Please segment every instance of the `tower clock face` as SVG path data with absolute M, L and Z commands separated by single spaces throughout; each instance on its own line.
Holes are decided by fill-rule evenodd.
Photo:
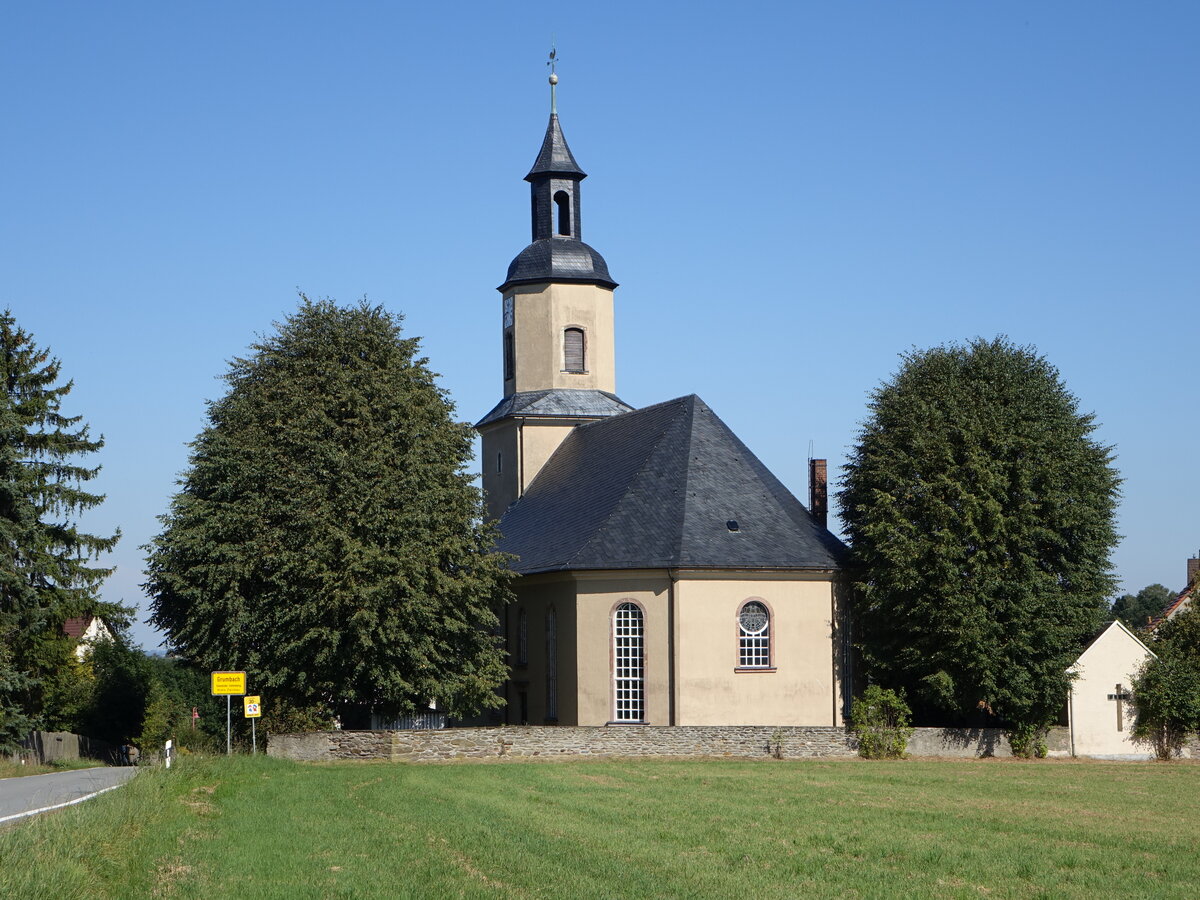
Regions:
M 514 305 L 512 296 L 508 296 L 503 299 L 503 326 L 506 328 L 512 327 L 514 315 Z

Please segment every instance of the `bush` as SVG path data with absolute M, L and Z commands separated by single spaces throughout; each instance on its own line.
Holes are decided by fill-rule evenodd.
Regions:
M 906 757 L 907 742 L 915 730 L 910 726 L 911 712 L 903 694 L 871 684 L 862 695 L 852 701 L 851 714 L 851 727 L 857 739 L 860 756 L 870 759 L 898 759 Z
M 1045 728 L 1027 724 L 1021 724 L 1007 730 L 1006 735 L 1009 741 L 1013 756 L 1026 759 L 1039 758 L 1045 758 L 1048 754 L 1048 748 L 1045 738 L 1047 732 Z
M 1131 735 L 1134 743 L 1151 748 L 1159 760 L 1169 760 L 1180 755 L 1189 735 L 1200 729 L 1200 670 L 1193 661 L 1177 653 L 1168 652 L 1161 656 L 1147 661 L 1133 679 L 1133 701 L 1135 709 L 1135 720 Z

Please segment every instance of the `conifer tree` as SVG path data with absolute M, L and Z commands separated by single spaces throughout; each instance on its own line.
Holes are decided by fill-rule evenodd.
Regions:
M 301 308 L 230 367 L 227 394 L 209 405 L 209 423 L 193 443 L 190 465 L 148 555 L 152 622 L 165 630 L 171 646 L 203 668 L 247 670 L 252 688 L 290 704 L 411 713 L 433 700 L 456 716 L 498 704 L 494 690 L 506 674 L 501 648 L 493 634 L 499 606 L 507 601 L 510 572 L 504 559 L 492 553 L 493 534 L 482 522 L 481 497 L 465 467 L 471 458 L 472 429 L 452 419 L 453 407 L 418 351 L 418 340 L 401 336 L 401 317 L 364 303 L 349 308 L 302 298 Z
M 1094 416 L 1082 414 L 1054 368 L 1033 350 L 998 339 L 935 348 L 906 355 L 899 373 L 873 393 L 869 417 L 849 458 L 840 500 L 856 573 L 857 635 L 871 678 L 885 686 L 905 689 L 927 721 L 961 722 L 978 709 L 996 714 L 1024 747 L 1055 719 L 1067 695 L 1068 668 L 1102 621 L 1114 583 L 1108 558 L 1117 540 L 1113 519 L 1119 484 L 1110 449 L 1093 440 Z
M 44 707 L 45 680 L 63 668 L 73 647 L 61 628 L 68 617 L 100 613 L 116 628 L 126 621 L 128 610 L 98 600 L 97 589 L 111 570 L 95 564 L 98 557 L 115 545 L 120 533 L 105 538 L 81 531 L 75 518 L 103 501 L 103 496 L 84 489 L 100 469 L 77 464 L 78 457 L 99 451 L 104 439 L 92 439 L 80 416 L 64 416 L 61 405 L 74 383 L 60 383 L 60 363 L 18 326 L 10 310 L 0 314 L 0 373 L 5 389 L 0 401 L 0 638 L 5 643 L 0 659 L 0 742 L 12 743 L 14 734 L 27 726 L 39 726 L 54 712 Z

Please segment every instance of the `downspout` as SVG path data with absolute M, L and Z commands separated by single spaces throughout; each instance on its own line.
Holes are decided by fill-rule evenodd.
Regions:
M 676 584 L 678 580 L 677 570 L 668 569 L 668 628 L 669 708 L 668 723 L 673 726 L 678 724 L 677 719 L 677 663 L 676 659 L 677 643 L 676 631 L 677 615 L 676 605 L 677 597 Z
M 1076 756 L 1075 734 L 1073 709 L 1074 701 L 1074 686 L 1073 682 L 1069 688 L 1068 717 L 1068 724 L 1070 741 L 1071 755 L 1074 759 Z
M 517 496 L 514 500 L 523 496 L 525 484 L 525 466 L 524 443 L 524 429 L 526 421 L 526 417 L 519 417 L 517 426 L 518 434 L 518 491 Z

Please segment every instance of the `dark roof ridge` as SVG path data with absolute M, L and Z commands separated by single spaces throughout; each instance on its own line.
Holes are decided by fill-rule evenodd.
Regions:
M 602 522 L 568 559 L 568 563 L 572 563 L 589 548 L 603 537 L 615 516 L 621 509 L 623 500 L 638 487 L 647 470 L 647 462 L 653 458 L 669 434 L 676 430 L 682 417 L 694 412 L 694 401 L 699 400 L 695 393 L 645 407 L 623 415 L 631 417 L 643 412 L 649 412 L 673 405 L 678 405 L 678 409 L 645 454 L 636 474 L 626 485 L 621 495 L 611 506 L 606 513 Z M 578 429 L 585 429 L 597 424 L 602 424 L 604 420 L 577 426 Z M 683 519 L 681 515 L 678 536 L 682 539 Z M 680 503 L 686 504 L 686 476 L 685 487 Z

